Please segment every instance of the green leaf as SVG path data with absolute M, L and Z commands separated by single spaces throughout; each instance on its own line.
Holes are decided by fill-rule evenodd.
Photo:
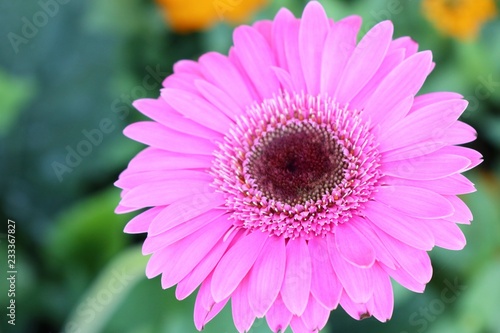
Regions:
M 33 82 L 27 79 L 17 78 L 19 77 L 10 76 L 0 68 L 0 136 L 4 135 L 8 132 L 25 105 L 28 103 L 35 94 L 35 86 Z
M 144 272 L 147 258 L 142 255 L 139 247 L 133 247 L 123 252 L 112 261 L 110 263 L 98 277 L 87 292 L 83 296 L 75 308 L 64 326 L 65 331 L 72 332 L 78 331 L 80 333 L 97 333 L 102 331 L 102 330 L 110 320 L 118 307 L 125 301 L 127 296 L 137 283 L 145 278 Z

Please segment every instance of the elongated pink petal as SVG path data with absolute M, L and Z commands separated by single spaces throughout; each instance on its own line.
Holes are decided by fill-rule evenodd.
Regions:
M 221 260 L 215 269 L 213 276 L 212 293 L 215 301 L 220 301 L 231 295 L 254 264 L 257 259 L 262 248 L 268 239 L 268 235 L 259 231 L 255 231 L 241 238 L 235 246 L 231 248 Z
M 184 179 L 188 180 L 192 179 L 197 180 L 205 180 L 209 181 L 214 178 L 206 172 L 197 170 L 173 170 L 167 173 L 168 172 L 157 170 L 148 171 L 139 173 L 138 172 L 122 175 L 119 178 L 115 183 L 115 186 L 125 189 L 131 189 L 145 183 L 149 183 L 161 181 L 165 181 L 175 179 Z
M 353 301 L 351 297 L 346 293 L 348 292 L 344 292 L 341 297 L 340 302 L 341 305 L 344 310 L 353 318 L 359 320 L 367 318 L 371 316 L 372 315 L 368 309 L 366 302 L 361 303 L 357 303 Z
M 338 102 L 344 104 L 349 102 L 364 86 L 377 71 L 383 60 L 392 38 L 393 30 L 393 24 L 389 21 L 384 21 L 373 27 L 362 39 L 354 50 L 350 58 L 345 67 L 340 80 L 342 84 L 338 86 L 335 96 Z
M 207 140 L 189 135 L 169 129 L 157 123 L 144 121 L 145 122 L 137 122 L 130 125 L 124 129 L 124 134 L 128 137 L 139 142 L 152 146 L 152 147 L 164 149 L 168 151 L 192 154 L 211 155 L 211 153 L 216 147 L 215 145 Z
M 384 163 L 381 168 L 386 175 L 395 177 L 419 180 L 430 180 L 442 178 L 464 171 L 469 166 L 470 162 L 468 158 L 458 155 L 446 154 L 438 151 L 428 155 L 411 158 L 404 160 L 388 162 Z
M 198 230 L 204 227 L 215 220 L 215 224 L 219 218 L 227 220 L 228 216 L 221 216 L 226 213 L 222 210 L 212 210 L 191 219 L 185 223 L 180 224 L 163 233 L 152 236 L 148 234 L 148 238 L 144 241 L 142 249 L 143 254 L 151 254 L 180 240 L 188 236 Z M 164 222 L 168 225 L 168 220 Z M 162 215 L 162 211 L 156 218 L 160 215 Z
M 432 268 L 429 256 L 426 251 L 420 250 L 412 247 L 396 239 L 382 231 L 376 232 L 392 254 L 401 267 L 418 282 L 422 284 L 425 284 L 429 282 L 432 276 Z
M 391 319 L 394 306 L 394 298 L 392 286 L 389 276 L 378 264 L 374 266 L 372 273 L 374 277 L 374 290 L 372 300 L 373 304 L 372 315 L 380 321 L 385 322 Z
M 434 93 L 429 93 L 417 96 L 415 99 L 414 105 L 410 111 L 410 113 L 423 108 L 430 105 L 450 100 L 463 99 L 463 96 L 457 93 L 451 92 L 432 92 Z
M 172 203 L 159 214 L 153 221 L 148 231 L 148 236 L 155 236 L 173 228 L 191 219 L 201 215 L 224 204 L 225 200 L 224 196 L 222 194 L 214 192 L 208 192 L 204 193 L 198 193 L 191 196 L 185 197 Z
M 161 91 L 162 98 L 173 108 L 186 117 L 204 126 L 220 133 L 226 133 L 232 123 L 231 120 L 218 109 L 199 95 L 190 93 L 179 89 L 170 89 L 166 88 Z
M 285 45 L 287 32 L 289 24 L 296 20 L 292 13 L 286 8 L 281 8 L 276 15 L 274 20 L 274 24 L 271 31 L 272 35 L 272 43 L 277 60 L 277 65 L 284 70 L 288 70 L 289 66 L 288 65 L 286 50 Z
M 289 240 L 286 249 L 286 267 L 285 274 L 281 291 L 281 295 L 284 302 L 288 309 L 294 314 L 300 316 L 305 310 L 309 296 L 311 284 L 311 260 L 308 246 L 305 240 L 301 238 L 298 238 L 293 240 Z
M 284 303 L 280 295 L 278 295 L 277 299 L 269 310 L 266 315 L 266 320 L 273 333 L 274 332 L 277 333 L 285 332 L 285 331 L 291 320 L 293 316 Z
M 361 26 L 361 18 L 358 16 L 351 16 L 336 23 L 332 26 L 326 38 L 322 57 L 321 72 L 321 92 L 327 93 L 333 95 L 338 88 L 340 81 L 340 77 L 352 53 L 356 46 L 356 37 Z
M 213 299 L 211 293 L 211 276 L 205 280 L 201 286 L 196 299 L 194 310 L 194 320 L 196 328 L 200 331 L 203 330 L 204 326 L 220 312 L 228 302 L 229 298 L 217 303 Z
M 311 295 L 310 295 L 307 307 L 302 316 L 303 321 L 306 327 L 313 332 L 318 332 L 325 327 L 329 317 L 330 311 L 322 305 Z
M 274 58 L 269 46 L 263 36 L 254 29 L 247 26 L 242 26 L 235 29 L 234 34 L 235 51 L 244 69 L 251 79 L 262 98 L 269 98 L 279 92 L 279 83 L 271 69 L 271 66 L 275 66 Z M 258 58 L 254 54 L 259 54 Z
M 398 283 L 404 287 L 414 292 L 420 293 L 424 292 L 425 288 L 425 284 L 418 281 L 412 276 L 404 269 L 400 267 L 393 269 L 389 268 L 385 265 L 381 265 L 385 272 L 390 276 Z
M 209 52 L 200 57 L 199 61 L 201 65 L 201 69 L 204 74 L 209 80 L 228 94 L 232 99 L 236 103 L 243 109 L 252 104 L 255 96 L 252 95 L 252 88 L 248 86 L 235 66 L 227 57 L 215 52 Z
M 405 214 L 415 217 L 422 218 L 441 218 L 451 216 L 454 212 L 453 206 L 442 196 L 432 191 L 417 187 L 403 186 L 385 186 L 380 187 L 375 197 L 376 200 Z M 378 213 L 382 213 L 379 209 Z
M 184 117 L 172 108 L 161 98 L 159 99 L 144 99 L 136 100 L 133 104 L 139 111 L 154 120 L 171 129 L 198 137 L 200 137 L 212 140 L 221 138 L 221 134 L 202 125 L 190 119 Z
M 356 227 L 353 223 L 339 224 L 335 230 L 335 239 L 337 248 L 344 259 L 357 266 L 362 267 L 371 267 L 375 261 L 375 252 L 369 241 Z
M 255 319 L 255 316 L 252 311 L 249 304 L 248 296 L 248 277 L 245 277 L 236 289 L 233 294 L 231 298 L 233 320 L 237 329 L 241 333 L 248 332 L 250 329 Z
M 325 307 L 332 310 L 336 308 L 339 302 L 343 288 L 335 273 L 331 263 L 326 242 L 324 238 L 314 237 L 309 242 L 309 247 L 312 265 L 311 294 Z
M 389 74 L 385 77 L 367 103 L 364 112 L 366 119 L 372 119 L 372 122 L 383 123 L 389 116 L 384 110 L 390 110 L 410 95 L 415 95 L 423 84 L 428 74 L 432 59 L 432 54 L 429 52 L 422 52 L 414 55 L 407 59 L 398 66 Z M 396 119 L 402 119 L 401 115 L 393 114 L 389 114 Z M 387 125 L 390 125 L 394 122 L 390 121 Z M 413 79 L 408 80 L 408 76 Z M 405 113 L 409 111 L 405 109 Z
M 320 88 L 321 60 L 325 39 L 330 28 L 326 14 L 322 6 L 317 2 L 312 1 L 306 5 L 300 25 L 299 34 L 299 52 L 307 90 L 312 95 L 318 95 Z
M 365 213 L 367 217 L 374 225 L 395 238 L 400 240 L 405 243 L 419 249 L 426 250 L 430 250 L 434 245 L 434 241 L 432 233 L 422 226 L 415 222 L 415 220 L 410 217 L 399 214 L 394 210 L 383 204 L 376 201 L 374 201 L 365 207 Z
M 156 170 L 166 170 L 189 169 L 199 169 L 197 168 L 205 169 L 211 167 L 213 156 L 197 155 L 193 155 L 169 152 L 160 149 L 149 147 L 138 153 L 130 162 L 128 167 L 123 174 L 127 172 L 140 172 Z M 151 163 L 151 159 L 155 161 L 155 163 Z
M 170 204 L 182 198 L 194 195 L 208 191 L 210 182 L 205 180 L 168 180 L 164 181 L 159 181 L 155 183 L 147 183 L 137 186 L 126 193 L 122 200 L 122 204 L 131 207 L 140 207 L 138 208 L 157 206 Z
M 446 220 L 452 221 L 456 223 L 466 224 L 470 224 L 473 218 L 473 215 L 468 207 L 461 199 L 454 195 L 446 195 L 445 198 L 453 205 L 454 209 L 454 214 L 451 216 L 446 218 Z
M 263 255 L 259 256 L 249 275 L 248 297 L 250 306 L 258 317 L 263 317 L 275 301 L 280 291 L 283 281 L 285 271 L 286 257 L 285 239 L 278 237 L 270 237 L 268 241 L 262 250 Z
M 433 233 L 435 241 L 435 245 L 444 248 L 451 250 L 460 250 L 464 248 L 466 244 L 466 240 L 464 235 L 460 228 L 454 223 L 444 220 L 423 220 L 422 222 L 426 225 L 429 230 Z
M 303 320 L 301 316 L 293 316 L 293 317 L 290 323 L 290 326 L 292 330 L 292 332 L 303 333 L 312 333 L 314 332 L 309 329 L 308 329 Z
M 432 180 L 427 180 L 425 181 L 400 178 L 388 176 L 384 177 L 385 181 L 389 184 L 394 185 L 403 186 L 420 187 L 438 193 L 442 195 L 454 195 L 471 193 L 476 191 L 474 184 L 461 174 L 453 174 L 453 175 L 443 178 Z
M 202 80 L 196 80 L 195 83 L 196 87 L 202 96 L 215 107 L 219 110 L 228 118 L 234 121 L 237 116 L 241 115 L 244 111 L 227 93 L 218 87 L 206 81 Z
M 361 268 L 353 265 L 346 261 L 339 252 L 335 243 L 334 235 L 330 236 L 327 236 L 327 244 L 331 262 L 336 274 L 343 286 L 345 291 L 354 301 L 362 303 L 368 301 L 372 295 L 373 291 L 373 283 L 370 268 Z
M 225 238 L 217 243 L 191 272 L 178 283 L 176 290 L 176 297 L 180 300 L 184 299 L 190 295 L 212 272 L 230 245 L 237 234 L 236 232 L 231 232 L 227 238 Z
M 158 206 L 149 209 L 146 211 L 138 215 L 129 221 L 125 227 L 124 232 L 132 234 L 139 233 L 143 233 L 147 232 L 152 221 L 166 206 Z

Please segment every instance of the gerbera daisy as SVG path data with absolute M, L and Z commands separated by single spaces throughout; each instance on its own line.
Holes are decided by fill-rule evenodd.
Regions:
M 482 25 L 489 20 L 493 19 L 497 14 L 496 5 L 494 0 L 423 0 L 422 5 L 423 11 L 426 17 L 444 34 L 464 40 L 469 40 L 475 38 L 478 34 Z
M 171 25 L 173 29 L 179 32 L 190 32 L 204 29 L 209 27 L 218 21 L 224 21 L 237 24 L 247 21 L 252 14 L 267 3 L 267 0 L 155 0 L 161 7 L 166 20 Z
M 165 79 L 160 99 L 140 99 L 133 104 L 153 121 L 136 122 L 125 129 L 126 136 L 150 146 L 134 157 L 115 185 L 123 189 L 118 213 L 148 208 L 125 226 L 126 233 L 147 233 L 142 252 L 151 256 L 146 269 L 149 278 L 161 275 L 163 289 L 177 285 L 176 296 L 182 300 L 199 287 L 194 313 L 195 326 L 201 330 L 230 300 L 235 325 L 239 332 L 248 331 L 256 317 L 266 317 L 272 332 L 283 332 L 289 325 L 295 333 L 318 331 L 324 327 L 331 311 L 340 304 L 355 319 L 373 316 L 382 321 L 390 319 L 393 308 L 391 278 L 412 291 L 422 292 L 433 273 L 427 252 L 436 246 L 457 250 L 465 246 L 465 238 L 456 223 L 469 223 L 472 218 L 470 211 L 457 195 L 475 191 L 473 185 L 460 173 L 479 164 L 482 156 L 472 149 L 455 146 L 476 139 L 475 129 L 457 120 L 468 104 L 459 94 L 445 92 L 415 96 L 433 67 L 431 51 L 417 52 L 417 44 L 408 37 L 392 40 L 393 27 L 390 21 L 378 23 L 356 44 L 361 19 L 355 15 L 336 22 L 328 18 L 319 2 L 310 1 L 299 21 L 286 9 L 280 10 L 275 19 L 237 28 L 234 33 L 234 46 L 227 56 L 216 53 L 205 54 L 197 61 L 180 61 L 174 67 L 174 74 Z

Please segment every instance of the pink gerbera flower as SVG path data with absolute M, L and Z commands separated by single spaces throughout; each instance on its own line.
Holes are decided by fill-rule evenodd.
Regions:
M 151 256 L 145 273 L 150 278 L 160 275 L 163 289 L 177 285 L 176 297 L 183 300 L 199 286 L 194 315 L 195 326 L 201 330 L 230 300 L 235 324 L 239 332 L 248 332 L 255 318 L 265 316 L 272 332 L 283 332 L 289 325 L 295 333 L 318 331 L 324 327 L 331 311 L 340 304 L 355 319 L 373 316 L 382 321 L 389 320 L 393 310 L 391 278 L 412 291 L 422 292 L 433 273 L 427 252 L 435 246 L 456 250 L 463 248 L 466 240 L 456 223 L 469 223 L 473 216 L 457 195 L 475 191 L 473 184 L 460 174 L 480 163 L 482 155 L 471 149 L 455 146 L 475 139 L 475 129 L 457 120 L 468 104 L 459 94 L 443 92 L 415 96 L 433 68 L 431 51 L 417 52 L 417 44 L 408 37 L 392 40 L 393 27 L 390 21 L 380 22 L 356 44 L 356 39 L 361 23 L 360 17 L 352 16 L 336 22 L 328 18 L 319 2 L 311 1 L 307 6 L 301 20 L 297 19 L 286 9 L 280 10 L 275 19 L 237 28 L 234 34 L 234 46 L 227 56 L 216 53 L 205 54 L 197 61 L 180 61 L 174 67 L 174 74 L 165 79 L 160 99 L 141 99 L 133 104 L 153 121 L 138 122 L 126 128 L 125 135 L 149 146 L 133 159 L 115 184 L 123 190 L 118 213 L 149 208 L 128 223 L 124 231 L 130 233 L 147 233 L 142 252 Z

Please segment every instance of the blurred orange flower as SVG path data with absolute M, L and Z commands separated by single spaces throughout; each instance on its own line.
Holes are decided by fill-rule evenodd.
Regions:
M 226 21 L 235 24 L 243 23 L 249 19 L 251 14 L 263 6 L 268 0 L 155 0 L 162 7 L 165 18 L 175 31 L 182 32 L 188 32 L 200 30 L 209 27 L 218 21 Z
M 443 33 L 462 40 L 469 40 L 473 39 L 477 36 L 482 25 L 487 21 L 495 17 L 497 10 L 494 0 L 423 0 L 422 5 L 424 15 Z

